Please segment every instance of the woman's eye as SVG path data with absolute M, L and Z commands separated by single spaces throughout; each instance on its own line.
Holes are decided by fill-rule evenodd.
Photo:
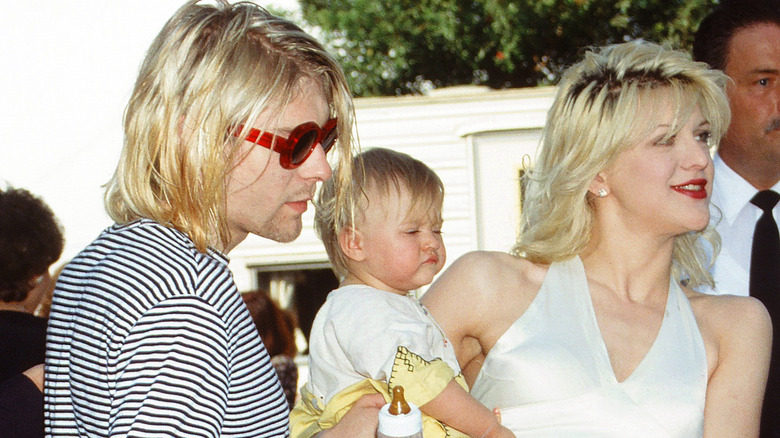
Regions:
M 673 146 L 676 140 L 676 135 L 672 135 L 667 138 L 663 138 L 657 141 L 656 143 L 657 145 L 666 146 Z
M 696 135 L 695 138 L 698 141 L 704 143 L 709 144 L 711 138 L 711 134 L 709 131 L 705 131 Z

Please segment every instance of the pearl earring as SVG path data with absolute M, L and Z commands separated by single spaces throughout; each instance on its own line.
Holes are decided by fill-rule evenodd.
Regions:
M 602 198 L 606 196 L 607 196 L 608 193 L 606 189 L 602 188 L 600 188 L 597 193 L 598 196 Z

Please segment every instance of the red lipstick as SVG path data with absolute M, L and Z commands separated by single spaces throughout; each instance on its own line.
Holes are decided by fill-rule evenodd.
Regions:
M 677 192 L 695 199 L 705 199 L 707 196 L 707 192 L 706 188 L 707 180 L 705 179 L 694 179 L 679 185 L 674 186 L 670 187 Z

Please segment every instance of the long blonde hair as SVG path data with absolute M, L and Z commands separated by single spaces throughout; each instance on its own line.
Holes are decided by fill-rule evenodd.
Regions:
M 226 245 L 230 239 L 226 218 L 226 178 L 238 146 L 244 139 L 230 135 L 237 125 L 251 125 L 263 110 L 270 109 L 281 115 L 300 91 L 302 80 L 312 79 L 320 83 L 331 107 L 331 115 L 339 119 L 338 163 L 341 178 L 350 178 L 354 113 L 351 97 L 343 72 L 337 63 L 315 39 L 290 22 L 275 16 L 255 4 L 247 2 L 231 4 L 223 0 L 208 5 L 196 0 L 183 5 L 165 25 L 152 44 L 142 65 L 124 117 L 125 140 L 121 157 L 114 175 L 108 184 L 105 196 L 106 209 L 113 220 L 121 224 L 141 218 L 148 218 L 186 233 L 200 251 L 217 242 Z
M 608 46 L 587 52 L 583 60 L 568 69 L 562 78 L 554 103 L 549 111 L 541 147 L 533 169 L 527 174 L 526 189 L 520 233 L 512 253 L 542 264 L 567 259 L 582 252 L 590 240 L 593 218 L 593 206 L 589 187 L 597 173 L 611 165 L 619 153 L 635 145 L 650 132 L 657 120 L 643 116 L 648 113 L 639 109 L 658 109 L 656 105 L 672 103 L 675 109 L 675 117 L 669 135 L 676 133 L 686 122 L 697 105 L 710 124 L 714 147 L 727 128 L 730 120 L 729 106 L 724 90 L 727 77 L 719 71 L 709 69 L 706 64 L 692 61 L 689 55 L 648 42 L 632 42 Z M 688 233 L 675 238 L 672 274 L 679 280 L 687 280 L 692 287 L 704 284 L 713 285 L 713 280 L 707 269 L 700 236 L 711 243 L 716 252 L 719 247 L 719 236 L 709 225 L 704 231 Z

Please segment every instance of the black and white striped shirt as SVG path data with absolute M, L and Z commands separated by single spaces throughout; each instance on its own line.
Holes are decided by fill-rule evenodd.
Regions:
M 186 235 L 148 220 L 140 220 L 127 225 L 109 227 L 89 246 L 70 262 L 59 277 L 52 304 L 47 341 L 45 390 L 46 437 L 281 437 L 289 435 L 287 403 L 267 353 L 232 278 L 226 257 L 216 252 L 200 254 Z

